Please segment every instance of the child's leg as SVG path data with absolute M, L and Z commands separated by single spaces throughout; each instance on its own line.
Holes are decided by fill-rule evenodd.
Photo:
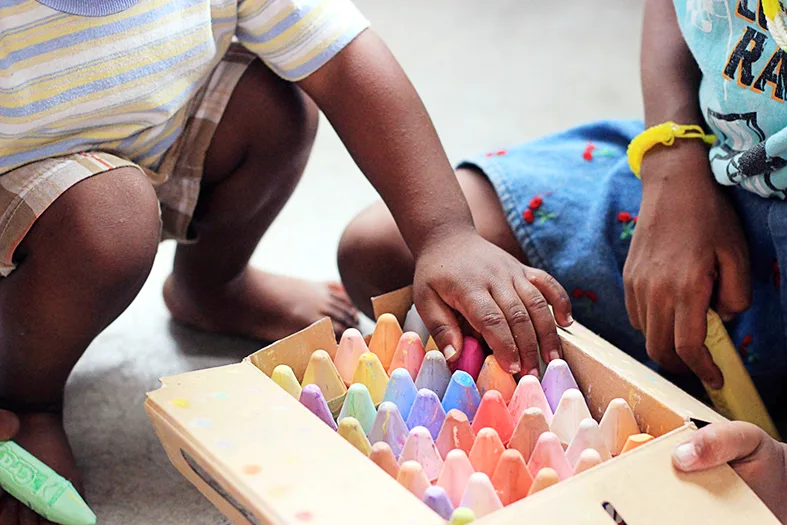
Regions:
M 414 271 L 414 260 L 386 206 L 379 201 L 362 212 L 348 226 L 341 239 L 338 254 L 339 269 L 344 283 L 350 296 L 366 315 L 372 315 L 370 298 L 410 284 Z M 488 179 L 475 168 L 462 168 L 457 171 L 457 177 L 470 206 L 476 227 L 484 238 L 505 250 L 527 265 L 525 256 L 506 219 L 498 197 Z
M 258 243 L 293 192 L 303 172 L 315 137 L 318 115 L 316 107 L 295 85 L 281 80 L 259 61 L 255 61 L 244 74 L 235 89 L 207 152 L 201 192 L 192 226 L 198 237 L 198 243 L 178 246 L 173 271 L 165 286 L 164 297 L 174 317 L 180 321 L 207 330 L 241 335 L 264 340 L 275 340 L 287 336 L 326 315 L 332 316 L 338 332 L 356 324 L 356 312 L 340 285 L 316 283 L 274 275 L 249 267 L 248 262 Z
M 64 385 L 73 367 L 91 341 L 124 310 L 136 295 L 147 277 L 157 250 L 160 232 L 157 198 L 146 176 L 134 168 L 122 168 L 80 181 L 64 193 L 37 220 L 16 251 L 18 268 L 0 283 L 0 405 L 18 413 L 22 425 L 16 441 L 78 486 L 80 481 L 62 425 L 61 414 Z M 3 498 L 0 514 L 0 523 L 35 523 L 33 515 L 10 498 Z

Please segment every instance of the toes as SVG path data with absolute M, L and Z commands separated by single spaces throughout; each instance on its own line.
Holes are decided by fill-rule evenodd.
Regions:
M 325 313 L 331 317 L 338 329 L 339 324 L 343 325 L 342 332 L 348 328 L 357 327 L 358 323 L 358 318 L 357 314 L 354 315 L 341 308 L 331 307 Z
M 346 291 L 341 283 L 333 282 L 329 282 L 327 285 L 331 299 L 357 316 L 358 311 L 354 304 L 347 294 Z

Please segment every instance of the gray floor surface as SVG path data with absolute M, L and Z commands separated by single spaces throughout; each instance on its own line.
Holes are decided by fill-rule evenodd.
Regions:
M 523 0 L 357 0 L 361 8 L 404 66 L 428 107 L 453 162 L 467 155 L 509 145 L 581 122 L 604 117 L 639 117 L 641 113 L 638 60 L 642 5 L 640 0 L 573 0 L 558 2 Z M 157 388 L 159 377 L 237 361 L 257 348 L 256 343 L 202 334 L 171 324 L 159 291 L 170 270 L 174 244 L 162 243 L 151 277 L 131 307 L 94 342 L 78 365 L 67 387 L 66 425 L 86 479 L 89 499 L 102 524 L 221 524 L 224 518 L 170 465 L 142 408 L 146 392 Z M 357 212 L 377 198 L 376 194 L 360 173 L 329 126 L 323 123 L 304 180 L 255 253 L 254 262 L 265 269 L 316 279 L 338 278 L 334 254 L 343 227 Z

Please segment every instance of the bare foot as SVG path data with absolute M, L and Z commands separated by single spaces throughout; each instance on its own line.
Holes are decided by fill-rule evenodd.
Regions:
M 41 413 L 19 414 L 20 430 L 13 440 L 59 474 L 69 480 L 79 492 L 83 494 L 82 479 L 77 469 L 74 457 L 63 427 L 62 418 L 59 414 Z M 36 525 L 51 524 L 26 507 L 8 494 L 3 494 L 0 498 L 0 525 Z
M 163 293 L 166 304 L 175 320 L 182 323 L 202 330 L 246 337 L 266 341 L 276 341 L 302 329 L 325 316 L 331 317 L 338 337 L 348 328 L 357 326 L 359 313 L 339 283 L 318 283 L 268 273 L 249 267 L 239 278 L 219 288 L 197 289 L 182 283 L 174 274 L 170 275 L 165 284 Z

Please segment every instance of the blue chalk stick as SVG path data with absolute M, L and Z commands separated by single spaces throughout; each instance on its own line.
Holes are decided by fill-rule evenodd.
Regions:
M 444 422 L 446 414 L 438 397 L 433 391 L 425 388 L 419 390 L 406 423 L 410 430 L 418 426 L 422 426 L 428 429 L 433 439 L 436 439 Z
M 409 417 L 410 412 L 417 395 L 417 390 L 413 381 L 408 371 L 403 368 L 397 368 L 391 375 L 389 380 L 383 397 L 383 401 L 389 401 L 395 403 L 399 409 L 400 413 L 405 420 Z
M 452 376 L 443 398 L 442 403 L 443 409 L 447 412 L 452 409 L 457 409 L 465 413 L 471 423 L 479 406 L 481 401 L 481 396 L 471 375 L 464 371 L 458 370 Z

